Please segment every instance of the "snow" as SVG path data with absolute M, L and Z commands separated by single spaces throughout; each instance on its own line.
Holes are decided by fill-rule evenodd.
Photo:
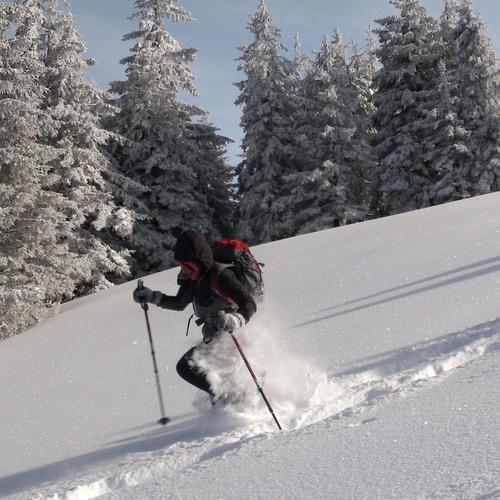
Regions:
M 177 313 L 151 307 L 150 316 L 166 407 L 172 422 L 164 427 L 155 423 L 160 416 L 143 310 L 130 299 L 135 282 L 67 303 L 59 314 L 23 334 L 0 342 L 0 446 L 0 495 L 9 498 L 91 498 L 102 495 L 115 499 L 218 498 L 500 498 L 500 257 L 500 193 L 467 200 L 262 245 L 253 249 L 257 258 L 265 263 L 266 299 L 239 337 L 284 430 L 278 431 L 228 337 L 222 338 L 220 348 L 232 361 L 235 384 L 252 394 L 246 407 L 210 408 L 206 397 L 180 379 L 174 371 L 178 357 L 201 338 L 196 326 L 185 336 L 188 311 Z M 145 285 L 172 294 L 176 289 L 176 269 L 145 278 Z M 220 361 L 215 352 L 206 359 L 219 370 Z

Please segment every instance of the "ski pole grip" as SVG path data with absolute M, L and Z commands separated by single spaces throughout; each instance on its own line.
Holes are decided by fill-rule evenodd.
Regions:
M 141 301 L 140 303 L 143 310 L 146 311 L 147 311 L 149 307 L 147 303 L 148 302 Z M 144 288 L 144 283 L 142 279 L 139 279 L 137 285 L 137 287 L 139 290 Z

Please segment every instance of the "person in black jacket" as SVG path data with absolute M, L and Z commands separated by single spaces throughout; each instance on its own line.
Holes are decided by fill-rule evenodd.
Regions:
M 230 269 L 224 268 L 214 260 L 212 249 L 203 234 L 194 230 L 186 230 L 179 235 L 174 251 L 174 259 L 180 263 L 181 271 L 178 280 L 180 287 L 176 296 L 170 296 L 158 291 L 153 291 L 145 287 L 137 288 L 132 296 L 137 303 L 148 302 L 167 309 L 182 311 L 192 302 L 195 314 L 203 324 L 203 338 L 206 343 L 223 331 L 232 332 L 246 324 L 256 311 L 256 302 Z M 179 375 L 188 382 L 209 394 L 213 403 L 217 399 L 204 373 L 194 363 L 193 356 L 202 344 L 199 344 L 186 352 L 179 361 L 176 368 Z

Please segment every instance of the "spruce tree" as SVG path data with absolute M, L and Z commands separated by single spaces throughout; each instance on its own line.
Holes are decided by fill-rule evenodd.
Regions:
M 470 135 L 465 128 L 463 122 L 457 114 L 458 94 L 458 88 L 453 78 L 451 69 L 454 56 L 454 48 L 453 35 L 458 22 L 458 4 L 456 0 L 446 0 L 443 12 L 439 20 L 439 37 L 437 41 L 440 55 L 440 59 L 437 70 L 438 76 L 436 85 L 437 91 L 434 95 L 435 100 L 429 104 L 427 112 L 433 119 L 433 126 L 429 127 L 424 148 L 423 160 L 428 165 L 431 182 L 426 189 L 426 196 L 430 205 L 434 205 L 464 198 L 469 196 L 471 186 L 467 180 L 467 164 L 470 158 L 469 139 Z
M 314 204 L 318 214 L 300 229 L 305 232 L 333 227 L 364 219 L 363 190 L 360 156 L 364 154 L 356 121 L 354 110 L 358 110 L 358 93 L 351 83 L 350 70 L 340 30 L 337 29 L 331 43 L 325 40 L 316 64 L 317 112 L 317 123 L 320 127 L 318 138 L 316 164 L 313 176 L 318 187 L 318 195 Z
M 199 182 L 199 192 L 206 197 L 208 208 L 212 216 L 212 225 L 206 232 L 210 231 L 213 237 L 229 237 L 234 236 L 235 230 L 234 217 L 236 208 L 235 193 L 234 169 L 228 165 L 226 157 L 226 145 L 232 141 L 228 138 L 220 135 L 217 128 L 209 121 L 207 116 L 191 125 L 191 142 L 194 149 L 192 155 Z
M 178 92 L 185 91 L 195 94 L 190 66 L 195 57 L 196 50 L 192 48 L 184 49 L 167 31 L 164 25 L 167 20 L 174 22 L 191 21 L 191 14 L 182 7 L 177 0 L 135 0 L 135 11 L 130 18 L 139 22 L 139 29 L 124 36 L 124 40 L 136 40 L 130 55 L 121 61 L 126 67 L 126 80 L 112 83 L 111 90 L 117 95 L 116 104 L 120 110 L 113 124 L 114 131 L 126 137 L 126 141 L 116 145 L 114 151 L 122 172 L 144 187 L 140 198 L 145 208 L 135 226 L 132 245 L 136 251 L 136 275 L 164 269 L 172 264 L 172 248 L 176 242 L 171 229 L 180 227 L 214 231 L 213 216 L 216 208 L 209 206 L 208 195 L 202 188 L 207 179 L 202 179 L 196 167 L 199 154 L 193 140 L 193 127 L 206 113 L 194 106 L 185 104 L 178 100 Z
M 445 66 L 447 70 L 449 69 L 454 50 L 453 45 L 454 32 L 457 26 L 459 14 L 458 13 L 458 4 L 457 0 L 445 0 L 443 12 L 439 19 L 440 38 L 442 54 Z
M 291 71 L 286 91 L 289 102 L 289 117 L 290 137 L 285 149 L 287 159 L 286 168 L 279 182 L 280 187 L 278 195 L 274 199 L 272 210 L 280 215 L 274 223 L 274 231 L 275 239 L 287 238 L 297 234 L 297 215 L 300 211 L 299 199 L 297 196 L 301 188 L 303 176 L 311 164 L 311 148 L 309 142 L 314 135 L 311 131 L 311 102 L 305 94 L 306 90 L 306 75 L 311 64 L 309 58 L 302 53 L 298 36 L 296 34 L 294 45 L 294 56 L 291 62 Z
M 455 27 L 449 32 L 447 41 L 450 57 L 448 69 L 456 94 L 456 111 L 458 119 L 462 122 L 468 133 L 467 145 L 469 149 L 464 171 L 465 180 L 470 186 L 468 193 L 471 197 L 500 189 L 500 122 L 498 88 L 498 68 L 490 39 L 486 36 L 486 29 L 478 14 L 474 11 L 471 0 L 463 0 L 457 11 L 458 18 Z
M 239 236 L 253 243 L 275 240 L 279 236 L 276 232 L 281 215 L 280 206 L 274 204 L 280 194 L 281 177 L 291 171 L 287 149 L 291 137 L 290 102 L 287 92 L 289 84 L 290 70 L 290 61 L 281 55 L 285 48 L 281 41 L 281 31 L 273 25 L 265 1 L 261 0 L 257 11 L 247 26 L 254 39 L 248 46 L 240 47 L 241 52 L 239 69 L 247 77 L 236 85 L 241 92 L 235 104 L 243 106 L 241 124 L 244 134 L 242 145 L 244 160 L 238 167 L 239 183 Z
M 352 54 L 350 58 L 348 67 L 349 77 L 349 85 L 346 89 L 348 96 L 347 112 L 352 112 L 352 118 L 355 124 L 355 134 L 351 140 L 352 150 L 352 157 L 350 161 L 352 168 L 357 169 L 359 178 L 361 182 L 361 194 L 360 202 L 364 207 L 365 215 L 370 217 L 375 215 L 376 206 L 377 170 L 378 166 L 373 148 L 371 143 L 375 133 L 373 122 L 375 107 L 373 103 L 373 81 L 375 74 L 375 62 L 373 41 L 370 34 L 368 38 L 366 47 L 362 48 L 352 43 Z
M 133 224 L 133 216 L 130 210 L 117 204 L 115 197 L 125 198 L 123 177 L 118 174 L 117 167 L 105 149 L 112 135 L 103 128 L 102 121 L 114 111 L 106 103 L 105 93 L 86 79 L 85 72 L 91 61 L 84 59 L 85 47 L 76 29 L 73 17 L 60 9 L 60 0 L 44 0 L 43 37 L 41 47 L 44 66 L 44 83 L 48 90 L 43 99 L 44 110 L 51 117 L 51 126 L 46 129 L 42 140 L 55 148 L 56 156 L 50 163 L 50 167 L 46 180 L 47 188 L 64 196 L 70 204 L 69 210 L 65 213 L 68 223 L 64 237 L 82 265 L 78 269 L 77 285 L 79 295 L 106 287 L 127 277 L 130 271 L 125 239 L 131 235 Z
M 429 103 L 434 102 L 437 85 L 436 67 L 439 61 L 439 53 L 437 41 L 437 23 L 427 13 L 418 0 L 390 0 L 400 12 L 377 21 L 382 27 L 375 32 L 379 35 L 380 47 L 377 51 L 381 66 L 375 77 L 376 90 L 373 99 L 376 109 L 374 120 L 377 132 L 373 142 L 379 161 L 379 210 L 384 216 L 430 205 L 429 188 L 432 182 L 429 166 L 425 163 L 423 155 L 425 147 L 427 131 L 434 126 L 434 118 L 428 113 Z
M 64 235 L 71 224 L 65 216 L 69 203 L 62 195 L 46 189 L 50 162 L 56 154 L 52 148 L 42 142 L 41 137 L 44 130 L 51 127 L 50 116 L 41 108 L 46 89 L 43 85 L 44 68 L 39 56 L 39 45 L 43 14 L 36 1 L 27 0 L 21 4 L 0 4 L 0 119 L 2 123 L 0 137 L 0 339 L 18 333 L 46 315 L 50 306 L 72 296 L 75 284 L 76 267 L 79 263 L 69 249 Z
M 333 227 L 365 219 L 363 172 L 374 168 L 368 136 L 369 130 L 369 107 L 363 95 L 366 84 L 361 69 L 366 69 L 359 52 L 349 61 L 338 29 L 331 43 L 326 37 L 312 67 L 304 81 L 301 94 L 298 100 L 300 112 L 297 117 L 294 137 L 303 150 L 301 167 L 285 178 L 286 194 L 281 203 L 294 211 L 294 216 L 285 221 L 284 228 L 292 234 L 305 233 Z
M 432 116 L 434 127 L 429 128 L 423 154 L 423 160 L 429 167 L 429 172 L 432 183 L 428 186 L 426 196 L 431 206 L 468 197 L 471 187 L 467 177 L 467 165 L 470 159 L 469 139 L 470 135 L 465 129 L 456 112 L 457 102 L 457 97 L 453 95 L 453 87 L 450 83 L 449 76 L 445 63 L 441 61 L 438 66 L 439 78 L 435 105 L 429 112 Z

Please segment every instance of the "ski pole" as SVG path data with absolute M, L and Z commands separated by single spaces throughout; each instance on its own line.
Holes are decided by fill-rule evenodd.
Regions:
M 259 384 L 257 378 L 254 373 L 240 345 L 237 339 L 232 332 L 229 332 L 240 354 L 252 377 L 257 387 L 257 388 L 261 395 L 277 426 L 280 431 L 282 428 L 269 402 L 264 393 L 262 388 Z
M 149 306 L 146 302 L 141 302 L 141 306 L 144 311 L 148 335 L 150 344 L 154 370 L 158 395 L 161 414 L 161 418 L 159 419 L 158 423 L 162 425 L 166 425 L 170 420 L 165 414 L 165 410 L 160 382 L 159 373 L 157 365 L 154 346 L 153 341 L 148 314 L 148 310 Z M 144 285 L 143 280 L 139 280 L 137 285 L 138 289 L 142 289 Z

